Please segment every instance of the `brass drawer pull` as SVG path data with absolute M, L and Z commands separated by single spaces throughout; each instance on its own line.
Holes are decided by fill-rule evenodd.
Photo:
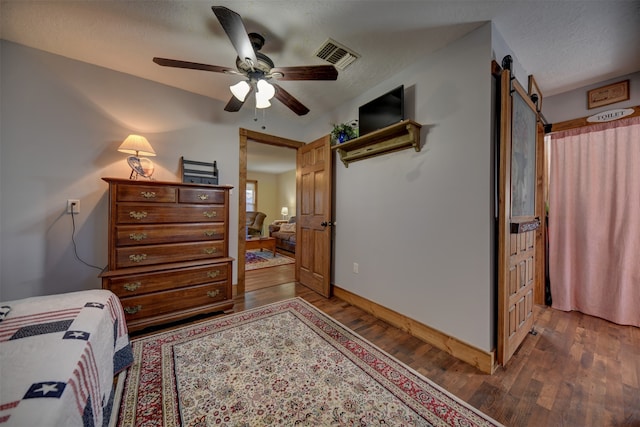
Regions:
M 147 212 L 143 211 L 139 212 L 134 211 L 130 211 L 129 214 L 130 217 L 139 220 L 144 218 L 147 216 Z
M 140 241 L 148 237 L 146 233 L 130 233 L 129 236 L 130 240 Z
M 217 215 L 216 211 L 212 211 L 208 212 L 209 211 L 204 211 L 203 214 L 205 216 L 208 218 L 216 217 Z
M 125 313 L 130 314 L 135 314 L 139 312 L 142 308 L 141 304 L 136 306 L 130 307 L 129 306 L 125 307 L 124 308 Z
M 146 254 L 134 254 L 129 256 L 130 261 L 138 263 L 144 260 L 146 260 L 147 256 Z
M 148 192 L 142 191 L 141 194 L 143 198 L 149 199 L 157 197 L 155 192 Z
M 213 230 L 208 230 L 204 232 L 205 235 L 209 237 L 211 237 L 215 235 L 215 231 Z
M 138 281 L 137 282 L 125 283 L 123 286 L 123 288 L 129 291 L 134 291 L 141 287 L 142 285 L 142 283 Z
M 218 289 L 214 290 L 216 291 L 209 291 L 207 292 L 207 296 L 212 298 L 217 296 L 219 295 L 221 291 Z
M 201 194 L 197 196 L 197 198 L 203 201 L 208 199 L 210 197 L 206 194 Z
M 205 253 L 210 255 L 215 253 L 217 252 L 217 248 L 204 248 L 203 250 Z
M 220 270 L 215 270 L 217 271 L 211 271 L 207 272 L 207 276 L 212 279 L 215 278 L 220 275 Z

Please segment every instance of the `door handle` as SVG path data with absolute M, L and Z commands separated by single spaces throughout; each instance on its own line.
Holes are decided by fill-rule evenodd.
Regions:
M 334 224 L 331 222 L 323 221 L 320 225 L 323 227 L 327 227 L 328 226 L 330 227 Z

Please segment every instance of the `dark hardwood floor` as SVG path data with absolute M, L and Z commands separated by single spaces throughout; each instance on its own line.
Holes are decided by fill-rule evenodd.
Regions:
M 337 298 L 326 299 L 300 285 L 289 283 L 250 292 L 236 298 L 235 311 L 240 311 L 288 298 L 299 296 L 444 388 L 507 426 L 640 426 L 640 328 L 616 325 L 601 319 L 574 312 L 567 313 L 544 307 L 536 307 L 535 335 L 529 335 L 507 366 L 499 369 L 492 375 L 487 375 L 445 353 Z
M 255 290 L 235 298 L 234 312 L 238 312 L 293 297 L 301 297 L 434 382 L 503 424 L 513 427 L 528 426 L 612 427 L 617 426 L 640 427 L 640 328 L 618 325 L 576 312 L 567 313 L 544 307 L 536 307 L 535 335 L 528 335 L 507 366 L 498 368 L 493 375 L 484 374 L 473 367 L 335 297 L 326 299 L 301 285 L 292 282 Z M 146 335 L 154 331 L 146 331 L 131 337 Z

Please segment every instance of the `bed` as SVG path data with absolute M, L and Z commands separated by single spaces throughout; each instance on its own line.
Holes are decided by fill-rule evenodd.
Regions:
M 0 303 L 0 393 L 0 426 L 99 426 L 108 425 L 112 408 L 116 375 L 126 369 L 132 362 L 132 353 L 122 307 L 117 297 L 108 290 L 88 290 L 78 292 L 30 298 Z

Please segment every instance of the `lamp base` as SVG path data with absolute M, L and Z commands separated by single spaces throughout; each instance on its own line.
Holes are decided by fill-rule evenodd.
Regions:
M 142 176 L 150 179 L 154 171 L 154 166 L 152 162 L 147 158 L 142 158 L 135 156 L 127 156 L 127 161 L 132 170 L 129 179 L 137 179 L 138 176 Z

